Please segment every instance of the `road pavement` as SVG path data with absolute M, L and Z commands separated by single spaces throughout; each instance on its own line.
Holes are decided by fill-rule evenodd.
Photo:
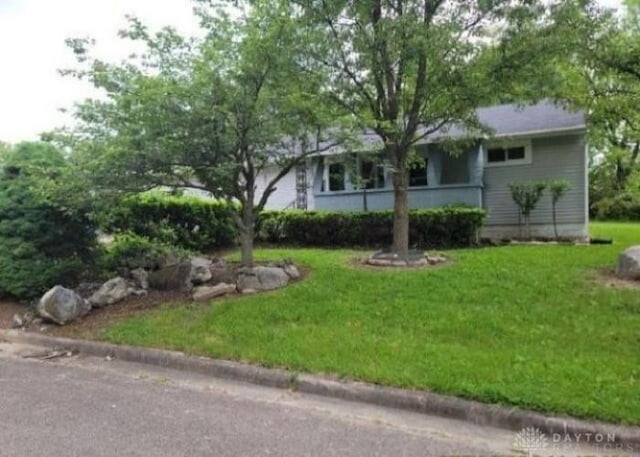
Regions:
M 216 379 L 205 376 L 118 361 L 76 355 L 47 358 L 58 355 L 46 349 L 0 342 L 0 457 L 187 456 L 368 456 L 435 456 L 518 455 L 513 448 L 515 433 L 436 417 Z M 595 455 L 598 449 L 563 449 L 562 455 Z M 559 455 L 548 450 L 546 455 Z M 610 449 L 602 454 L 613 455 Z

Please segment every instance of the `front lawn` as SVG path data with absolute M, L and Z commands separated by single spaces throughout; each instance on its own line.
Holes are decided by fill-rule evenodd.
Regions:
M 228 298 L 209 306 L 197 305 L 168 307 L 123 321 L 105 330 L 99 337 L 112 342 L 174 349 L 200 355 L 257 362 L 267 366 L 280 366 L 299 371 L 333 373 L 350 378 L 403 387 L 425 389 L 490 402 L 509 404 L 537 410 L 640 425 L 640 289 L 608 287 L 595 280 L 600 270 L 614 265 L 618 253 L 626 246 L 640 243 L 640 224 L 592 224 L 592 235 L 615 238 L 614 246 L 517 246 L 449 251 L 454 264 L 441 268 L 406 271 L 377 271 L 353 267 L 349 262 L 357 253 L 341 250 L 260 250 L 257 258 L 272 259 L 289 257 L 313 270 L 308 279 L 280 291 L 254 296 Z

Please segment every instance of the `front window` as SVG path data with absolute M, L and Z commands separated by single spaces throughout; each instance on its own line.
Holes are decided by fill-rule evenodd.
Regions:
M 367 189 L 383 188 L 385 186 L 384 167 L 371 161 L 364 160 L 360 162 L 360 175 L 362 182 L 361 187 Z
M 427 159 L 423 159 L 420 163 L 417 163 L 410 167 L 409 172 L 409 187 L 422 186 L 428 186 L 427 173 Z
M 345 168 L 344 164 L 340 163 L 331 163 L 328 168 L 329 176 L 328 180 L 329 182 L 329 191 L 341 191 L 345 190 Z
M 487 148 L 486 155 L 486 166 L 495 166 L 512 165 L 527 164 L 531 163 L 531 150 L 530 145 L 524 144 L 518 144 L 520 145 L 506 146 L 491 146 Z

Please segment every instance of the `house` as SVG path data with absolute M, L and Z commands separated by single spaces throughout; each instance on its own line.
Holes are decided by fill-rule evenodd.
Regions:
M 472 142 L 473 146 L 452 155 L 442 141 L 446 138 L 461 138 L 466 132 L 454 126 L 429 135 L 416 146 L 416 151 L 425 159 L 424 164 L 413 168 L 410 176 L 409 203 L 411 208 L 426 208 L 459 204 L 487 209 L 487 217 L 482 236 L 490 238 L 514 237 L 519 234 L 519 213 L 510 193 L 509 184 L 518 181 L 565 179 L 570 183 L 570 189 L 557 205 L 558 232 L 562 237 L 583 238 L 588 236 L 588 163 L 585 116 L 580 112 L 572 112 L 549 101 L 530 106 L 504 105 L 478 109 L 478 119 L 493 132 Z M 283 177 L 268 203 L 268 209 L 297 208 L 311 210 L 351 211 L 392 209 L 394 204 L 390 170 L 365 159 L 354 157 L 355 167 L 345 167 L 344 152 L 333 150 L 309 158 L 305 165 Z M 553 237 L 551 199 L 547 191 L 531 216 L 532 235 L 542 237 Z M 372 134 L 363 136 L 363 144 L 375 149 L 377 137 Z M 277 170 L 271 169 L 259 181 L 257 191 L 261 193 L 260 185 L 266 182 Z

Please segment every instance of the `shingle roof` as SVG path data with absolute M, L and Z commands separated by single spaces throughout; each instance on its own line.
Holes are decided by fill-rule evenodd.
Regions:
M 514 136 L 519 136 L 586 129 L 585 113 L 581 111 L 571 111 L 558 104 L 548 101 L 543 101 L 533 105 L 524 106 L 513 104 L 508 104 L 482 108 L 478 109 L 477 114 L 479 121 L 493 132 L 493 136 L 497 137 Z M 446 136 L 454 138 L 463 136 L 467 131 L 457 126 L 451 126 L 430 135 L 427 141 L 433 141 Z
M 528 105 L 507 104 L 481 108 L 477 109 L 477 115 L 480 122 L 492 132 L 492 137 L 497 138 L 552 134 L 586 130 L 586 121 L 584 111 L 572 111 L 558 104 L 548 101 L 543 101 L 536 104 Z M 443 128 L 429 135 L 418 143 L 427 143 L 436 142 L 445 138 L 462 138 L 470 135 L 468 130 L 458 125 L 451 125 Z M 362 146 L 367 150 L 382 147 L 382 142 L 379 136 L 372 131 L 363 133 L 360 139 Z M 317 155 L 327 155 L 338 154 L 345 151 L 338 146 Z M 484 133 L 476 136 L 487 136 Z

